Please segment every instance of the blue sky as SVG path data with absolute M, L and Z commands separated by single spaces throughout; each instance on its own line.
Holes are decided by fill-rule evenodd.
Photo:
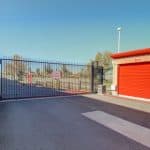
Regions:
M 0 0 L 0 56 L 10 56 L 14 54 L 19 54 L 27 58 L 40 59 L 55 60 L 77 62 L 86 62 L 94 57 L 97 52 L 107 50 L 115 52 L 117 48 L 117 34 L 116 29 L 118 26 L 122 26 L 123 30 L 121 34 L 121 49 L 122 51 L 141 48 L 150 47 L 150 12 L 149 8 L 150 4 L 150 0 L 78 0 Z

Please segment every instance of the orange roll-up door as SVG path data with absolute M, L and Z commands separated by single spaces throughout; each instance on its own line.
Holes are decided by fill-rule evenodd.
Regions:
M 150 99 L 150 62 L 144 62 L 146 63 L 141 63 L 127 64 L 119 65 L 118 72 L 118 93 L 121 95 L 131 96 L 143 98 L 147 98 Z

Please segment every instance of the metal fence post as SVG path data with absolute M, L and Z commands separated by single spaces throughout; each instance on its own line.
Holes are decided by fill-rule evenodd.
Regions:
M 101 74 L 100 79 L 100 84 L 103 85 L 104 77 L 104 72 L 103 67 L 100 67 L 100 71 L 101 69 L 100 74 Z
M 0 74 L 1 78 L 1 86 L 0 84 L 1 88 L 1 89 L 0 93 L 1 91 L 0 100 L 2 100 L 2 59 L 0 59 L 1 71 L 1 76 Z
M 82 84 L 80 79 L 79 84 L 79 90 L 81 90 L 81 86 Z
M 91 90 L 91 92 L 94 93 L 94 63 L 92 61 L 91 66 L 91 80 L 90 78 L 91 82 L 91 86 L 90 84 Z

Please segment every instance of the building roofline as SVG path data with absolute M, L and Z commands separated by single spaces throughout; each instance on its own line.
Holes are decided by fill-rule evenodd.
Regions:
M 114 59 L 122 58 L 136 56 L 145 55 L 150 54 L 150 48 L 146 48 L 142 49 L 132 50 L 129 51 L 117 53 L 112 54 L 111 57 Z

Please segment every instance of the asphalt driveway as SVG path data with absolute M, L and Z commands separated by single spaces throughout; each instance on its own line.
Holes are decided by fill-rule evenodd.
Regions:
M 81 114 L 88 112 L 97 111 L 101 111 L 107 113 L 143 127 L 150 129 L 150 114 L 107 103 L 84 97 L 80 96 L 76 96 L 72 97 L 50 98 L 22 101 L 15 101 L 0 103 L 0 150 L 149 150 L 150 148 L 143 145 L 137 142 L 133 139 L 131 139 L 107 127 L 102 124 L 95 122 L 84 116 Z

